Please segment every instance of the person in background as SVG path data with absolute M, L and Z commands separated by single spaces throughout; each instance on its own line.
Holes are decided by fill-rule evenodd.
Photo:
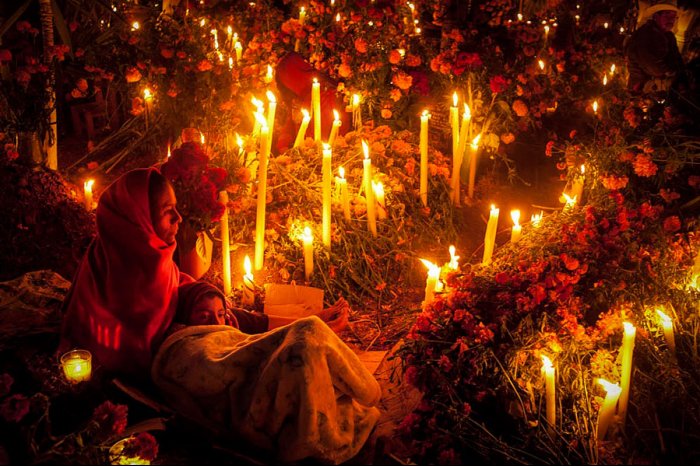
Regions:
M 646 12 L 651 15 L 649 20 L 632 34 L 626 46 L 625 53 L 627 58 L 629 75 L 628 88 L 631 92 L 636 94 L 667 90 L 673 80 L 683 69 L 683 62 L 672 30 L 676 21 L 678 9 L 675 5 L 665 0 L 650 7 Z

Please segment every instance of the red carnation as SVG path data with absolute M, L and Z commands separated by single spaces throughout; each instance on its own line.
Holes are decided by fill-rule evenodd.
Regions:
M 20 422 L 29 411 L 30 407 L 30 402 L 23 394 L 15 394 L 5 399 L 0 406 L 0 415 L 8 422 Z
M 490 88 L 493 94 L 504 92 L 507 88 L 507 82 L 505 78 L 501 75 L 497 75 L 490 79 Z
M 121 455 L 128 458 L 139 458 L 148 461 L 153 461 L 157 457 L 158 451 L 158 444 L 154 436 L 147 432 L 142 432 L 131 438 L 125 443 L 124 448 Z
M 109 401 L 106 401 L 94 410 L 93 419 L 98 425 L 103 434 L 107 436 L 116 435 L 122 435 L 127 425 L 128 405 L 116 405 Z
M 671 216 L 666 218 L 663 223 L 663 227 L 666 232 L 673 233 L 681 229 L 681 222 L 678 216 Z

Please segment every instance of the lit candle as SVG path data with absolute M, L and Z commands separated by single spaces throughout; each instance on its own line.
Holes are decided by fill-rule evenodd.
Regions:
M 618 408 L 618 414 L 624 423 L 628 403 L 631 380 L 632 364 L 634 347 L 635 343 L 636 329 L 630 322 L 623 322 L 624 331 L 621 352 L 621 379 L 620 383 L 621 389 Z
M 333 112 L 334 116 L 334 119 L 330 134 L 328 141 L 328 144 L 332 146 L 337 136 L 339 129 L 342 124 L 342 121 L 340 120 L 339 113 L 334 108 Z
M 222 250 L 222 269 L 224 294 L 228 297 L 231 293 L 231 275 L 230 252 L 230 241 L 228 217 L 228 194 L 226 190 L 222 190 L 219 194 L 219 200 L 225 207 L 224 212 L 221 218 L 220 223 Z
M 456 92 L 453 92 L 453 106 L 450 107 L 450 122 L 452 134 L 452 142 L 453 162 L 451 184 L 451 200 L 454 205 L 459 205 L 459 169 L 458 165 L 459 159 L 458 149 L 459 143 L 459 120 L 457 103 L 458 105 L 458 97 Z
M 499 209 L 492 205 L 485 235 L 483 259 L 482 260 L 482 265 L 487 265 L 490 263 L 494 248 L 498 222 L 499 213 Z
M 543 212 L 541 210 L 540 214 L 532 214 L 531 217 L 531 224 L 534 228 L 538 228 L 540 227 L 543 216 Z
M 168 143 L 167 148 L 167 158 L 168 160 L 171 156 L 171 148 L 170 143 Z
M 91 374 L 91 353 L 86 350 L 74 350 L 61 355 L 61 364 L 65 378 L 69 383 L 74 384 L 90 380 Z
M 299 16 L 299 21 L 300 25 L 304 25 L 306 13 L 305 7 L 303 5 L 300 9 Z
M 541 71 L 544 71 L 545 67 L 545 63 L 542 59 L 538 60 L 538 65 Z
M 236 55 L 237 64 L 238 62 L 239 64 L 242 58 L 242 46 L 240 42 L 236 39 L 235 38 L 234 48 Z
M 232 27 L 233 26 L 229 25 L 227 27 L 227 39 L 226 43 L 229 44 L 228 47 L 231 47 L 232 43 L 232 36 L 233 32 Z
M 264 120 L 267 125 L 266 119 L 264 117 L 264 106 L 263 102 L 256 98 L 252 96 L 251 101 L 256 108 L 256 110 L 253 114 L 254 123 L 254 127 L 252 133 L 256 135 L 259 131 L 262 123 Z
M 576 199 L 579 204 L 581 204 L 584 183 L 585 177 L 584 178 L 585 172 L 585 166 L 581 164 L 580 170 L 580 174 L 576 173 L 572 183 L 571 197 Z
M 474 194 L 475 184 L 475 178 L 477 167 L 479 144 L 481 134 L 478 134 L 473 140 L 470 146 L 470 160 L 469 173 L 468 196 L 469 198 L 473 198 Z
M 269 139 L 272 140 L 273 136 L 274 123 L 275 119 L 276 107 L 277 105 L 275 95 L 269 89 L 266 94 L 268 101 L 268 105 L 267 124 L 269 131 Z
M 544 40 L 546 41 L 548 37 L 548 35 L 550 28 L 548 25 L 545 25 L 544 28 Z
M 550 359 L 546 355 L 541 356 L 543 362 L 542 369 L 545 376 L 546 413 L 546 419 L 550 426 L 555 426 L 556 422 L 555 384 L 555 370 Z
M 377 234 L 376 226 L 375 205 L 374 194 L 371 183 L 372 181 L 372 167 L 371 160 L 369 157 L 369 150 L 365 141 L 363 139 L 362 144 L 364 154 L 363 167 L 364 188 L 365 192 L 366 200 L 368 223 L 368 228 L 375 238 Z
M 242 304 L 247 305 L 254 305 L 254 288 L 255 290 L 254 281 L 254 276 L 252 272 L 252 268 L 251 261 L 247 254 L 244 259 L 244 272 L 243 283 L 242 292 L 243 290 L 242 299 Z
M 608 81 L 607 73 L 604 73 L 603 81 L 603 85 L 606 86 Z
M 270 84 L 272 81 L 274 76 L 272 66 L 268 64 L 267 67 L 267 71 L 264 81 L 265 79 L 265 83 Z
M 94 179 L 90 179 L 84 182 L 84 195 L 85 207 L 87 211 L 91 211 L 93 206 L 93 195 L 92 188 L 94 184 Z
M 600 408 L 598 417 L 597 430 L 597 440 L 603 440 L 611 423 L 613 420 L 615 413 L 615 406 L 617 405 L 621 390 L 620 386 L 599 377 L 598 382 L 606 390 L 606 396 L 603 403 Z
M 255 259 L 255 271 L 262 270 L 264 262 L 265 221 L 267 173 L 268 158 L 270 151 L 269 131 L 266 124 L 261 127 L 260 135 L 261 139 L 261 149 L 259 153 L 259 175 L 257 199 L 256 226 Z M 264 119 L 261 124 L 266 123 Z
M 433 301 L 435 292 L 438 286 L 439 279 L 440 273 L 440 267 L 433 263 L 424 259 L 420 259 L 423 264 L 428 268 L 428 273 L 426 282 L 425 293 L 423 304 L 423 308 L 424 307 Z
M 331 161 L 332 151 L 329 145 L 324 143 L 322 153 L 322 239 L 323 243 L 327 248 L 331 248 L 331 182 L 332 174 Z
M 348 192 L 347 181 L 344 176 L 346 172 L 342 166 L 339 169 L 339 177 L 336 177 L 336 183 L 339 187 L 341 202 L 344 214 L 344 218 L 347 220 L 351 220 L 350 210 L 349 197 Z
M 149 88 L 145 88 L 143 92 L 144 97 L 145 109 L 145 125 L 147 129 L 149 125 L 149 116 L 151 112 L 152 103 L 153 99 L 153 95 Z
M 217 29 L 213 29 L 209 32 L 211 33 L 213 37 L 215 51 L 219 49 L 218 35 L 218 31 Z
M 428 192 L 428 122 L 431 115 L 427 110 L 424 110 L 420 118 L 421 120 L 420 139 L 419 144 L 421 157 L 420 168 L 420 192 L 421 201 L 425 207 L 427 206 Z
M 358 94 L 353 94 L 352 99 L 352 103 L 353 125 L 355 131 L 361 131 L 362 127 L 361 102 L 361 96 Z
M 450 260 L 450 261 L 448 265 L 449 268 L 453 270 L 458 270 L 459 268 L 458 259 L 459 261 L 460 256 L 456 256 L 456 250 L 455 246 L 451 245 L 449 246 Z
M 229 70 L 232 70 L 233 66 L 233 57 L 229 56 L 228 59 L 228 64 Z
M 321 139 L 321 118 L 320 95 L 320 84 L 316 78 L 314 77 L 312 87 L 312 109 L 314 121 L 314 140 L 317 144 Z
M 385 199 L 385 195 L 383 185 L 381 182 L 376 182 L 372 181 L 373 194 L 375 198 L 377 210 L 377 217 L 382 220 L 387 218 L 387 213 Z
M 302 109 L 303 118 L 295 140 L 294 147 L 299 147 L 302 143 L 304 139 L 309 123 L 311 119 L 309 112 L 305 109 Z
M 610 68 L 610 73 L 611 77 L 613 76 L 615 72 L 616 66 L 615 64 L 612 64 Z
M 564 210 L 568 210 L 573 208 L 575 205 L 577 200 L 576 196 L 571 197 L 566 192 L 562 193 L 562 194 L 565 200 L 565 203 Z
M 456 153 L 456 157 L 453 153 L 453 168 L 451 184 L 451 188 L 452 200 L 455 205 L 460 205 L 461 200 L 460 183 L 460 172 L 467 140 L 471 114 L 469 105 L 465 104 L 461 125 L 458 137 L 458 145 Z
M 520 210 L 511 210 L 511 217 L 514 224 L 512 228 L 511 237 L 511 243 L 517 243 L 520 238 L 521 234 L 522 227 L 519 223 L 520 215 L 521 215 Z
M 661 324 L 663 328 L 666 342 L 671 352 L 675 355 L 676 350 L 675 341 L 675 337 L 673 327 L 673 322 L 670 316 L 669 316 L 660 309 L 657 309 L 656 312 L 659 317 Z
M 594 100 L 592 104 L 592 108 L 594 112 L 594 114 L 597 114 L 599 106 L 598 101 L 596 100 Z
M 302 237 L 303 247 L 303 251 L 305 270 L 305 278 L 306 282 L 310 282 L 311 276 L 313 272 L 313 236 L 310 228 L 308 226 L 304 228 Z

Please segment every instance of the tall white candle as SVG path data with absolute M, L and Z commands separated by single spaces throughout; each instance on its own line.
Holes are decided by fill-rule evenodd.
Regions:
M 621 391 L 619 399 L 618 414 L 624 423 L 629 397 L 631 380 L 632 364 L 636 333 L 636 329 L 633 324 L 627 322 L 623 322 L 624 331 L 621 352 L 621 380 L 620 385 Z
M 369 149 L 365 141 L 362 141 L 362 145 L 364 154 L 363 167 L 364 188 L 365 192 L 366 200 L 368 223 L 368 228 L 374 237 L 377 237 L 375 207 L 374 192 L 372 188 L 372 167 L 371 160 L 369 157 Z
M 382 220 L 387 218 L 387 214 L 385 198 L 385 194 L 384 190 L 383 185 L 380 181 L 376 182 L 372 181 L 372 186 L 376 203 L 377 213 L 377 217 Z
M 546 419 L 550 426 L 555 426 L 556 422 L 556 410 L 555 387 L 555 370 L 550 359 L 547 356 L 541 355 L 543 361 L 542 370 L 545 376 L 546 413 Z
M 615 416 L 615 407 L 618 403 L 621 392 L 620 386 L 603 379 L 598 378 L 598 383 L 603 386 L 606 392 L 606 396 L 603 403 L 600 408 L 598 417 L 597 428 L 597 440 L 604 440 L 606 434 L 609 427 Z
M 514 224 L 512 228 L 511 237 L 511 243 L 516 243 L 520 239 L 522 227 L 519 223 L 520 215 L 520 210 L 511 210 L 511 217 Z
M 336 178 L 336 183 L 339 185 L 340 199 L 344 214 L 344 218 L 347 220 L 351 220 L 349 198 L 348 188 L 347 185 L 347 181 L 344 176 L 345 172 L 342 166 L 339 169 L 339 177 Z
M 481 135 L 482 134 L 478 134 L 473 140 L 470 146 L 470 160 L 469 173 L 468 196 L 469 198 L 473 198 L 474 194 L 475 182 L 475 178 L 477 167 L 478 156 L 479 148 L 479 143 Z
M 240 63 L 242 58 L 242 46 L 240 42 L 236 39 L 234 45 L 234 51 L 235 49 L 237 63 Z
M 331 162 L 332 152 L 330 146 L 324 143 L 322 153 L 322 239 L 323 243 L 327 248 L 331 248 L 331 195 L 332 173 Z
M 308 226 L 304 228 L 302 236 L 303 248 L 303 252 L 305 268 L 305 278 L 306 282 L 310 282 L 311 276 L 313 272 L 313 236 L 310 228 Z
M 460 205 L 461 200 L 460 183 L 460 173 L 463 160 L 464 152 L 466 145 L 471 117 L 470 107 L 465 103 L 458 140 L 458 145 L 456 153 L 456 158 L 453 154 L 453 166 L 451 192 L 454 205 Z
M 266 125 L 261 127 L 260 135 L 261 137 L 261 149 L 259 155 L 259 175 L 257 199 L 256 226 L 255 261 L 255 271 L 262 270 L 264 262 L 265 220 L 266 208 L 267 172 L 268 158 L 270 151 L 269 131 Z
M 459 142 L 459 131 L 458 100 L 457 92 L 453 93 L 453 106 L 450 107 L 450 121 L 452 136 L 452 141 L 453 163 L 451 181 L 451 200 L 454 205 L 459 205 L 460 201 L 459 188 L 459 166 L 458 168 L 459 158 L 458 150 Z
M 333 146 L 335 140 L 337 136 L 339 129 L 342 124 L 342 121 L 340 120 L 339 113 L 334 108 L 333 112 L 334 116 L 334 120 L 329 137 L 328 142 L 329 145 Z
M 486 265 L 490 264 L 494 248 L 498 222 L 499 213 L 499 209 L 492 205 L 485 235 L 484 244 L 484 250 L 482 262 L 482 265 Z
M 352 106 L 351 104 L 353 119 L 353 126 L 355 131 L 360 131 L 362 128 L 361 102 L 361 96 L 358 94 L 353 94 L 352 99 Z
M 320 94 L 320 84 L 317 78 L 314 77 L 312 87 L 312 107 L 314 122 L 314 141 L 318 143 L 321 139 L 321 117 Z
M 420 138 L 419 144 L 421 157 L 420 168 L 420 192 L 421 201 L 425 207 L 428 203 L 428 122 L 430 118 L 430 113 L 425 109 L 420 117 L 421 121 Z
M 87 211 L 91 211 L 93 208 L 93 193 L 92 188 L 94 184 L 94 179 L 90 179 L 84 182 L 84 195 L 85 207 Z
M 660 309 L 657 309 L 656 312 L 660 320 L 664 333 L 666 342 L 669 349 L 674 355 L 676 351 L 675 338 L 673 326 L 673 321 L 670 316 L 669 316 Z
M 251 261 L 247 254 L 244 259 L 244 270 L 243 285 L 242 304 L 252 306 L 254 303 L 254 299 L 255 295 L 254 292 L 255 288 L 254 281 L 254 277 L 252 272 L 252 268 Z
M 224 294 L 228 297 L 231 293 L 231 274 L 230 251 L 230 241 L 228 215 L 228 194 L 226 190 L 222 190 L 219 194 L 219 201 L 226 207 L 220 221 L 221 238 L 222 246 L 222 270 Z
M 434 294 L 438 286 L 439 279 L 440 273 L 440 267 L 433 263 L 424 259 L 420 259 L 423 264 L 428 268 L 428 273 L 426 281 L 425 294 L 423 304 L 423 308 L 434 300 Z
M 581 165 L 580 170 L 580 175 L 578 172 L 575 176 L 572 182 L 572 187 L 570 193 L 571 198 L 575 198 L 580 205 L 582 198 L 585 176 L 585 165 Z
M 276 109 L 277 104 L 275 94 L 268 90 L 266 93 L 268 100 L 268 104 L 267 125 L 269 130 L 269 134 L 268 136 L 271 141 L 273 137 L 274 124 Z
M 304 140 L 307 129 L 311 118 L 309 113 L 306 109 L 302 109 L 303 118 L 293 146 L 295 148 L 300 146 Z

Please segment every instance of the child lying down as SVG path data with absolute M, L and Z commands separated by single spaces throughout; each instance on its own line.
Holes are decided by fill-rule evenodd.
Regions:
M 189 325 L 173 331 L 157 352 L 152 368 L 153 381 L 173 408 L 184 416 L 208 428 L 221 439 L 243 440 L 269 452 L 281 461 L 290 462 L 310 457 L 326 463 L 339 464 L 355 456 L 367 440 L 379 417 L 379 411 L 376 407 L 381 395 L 380 387 L 355 354 L 319 316 L 306 317 L 260 334 L 249 334 L 227 324 L 224 295 L 207 293 L 201 287 L 193 300 L 181 294 L 181 302 L 191 302 L 190 310 L 178 315 L 178 319 Z M 239 327 L 243 327 L 236 312 Z

